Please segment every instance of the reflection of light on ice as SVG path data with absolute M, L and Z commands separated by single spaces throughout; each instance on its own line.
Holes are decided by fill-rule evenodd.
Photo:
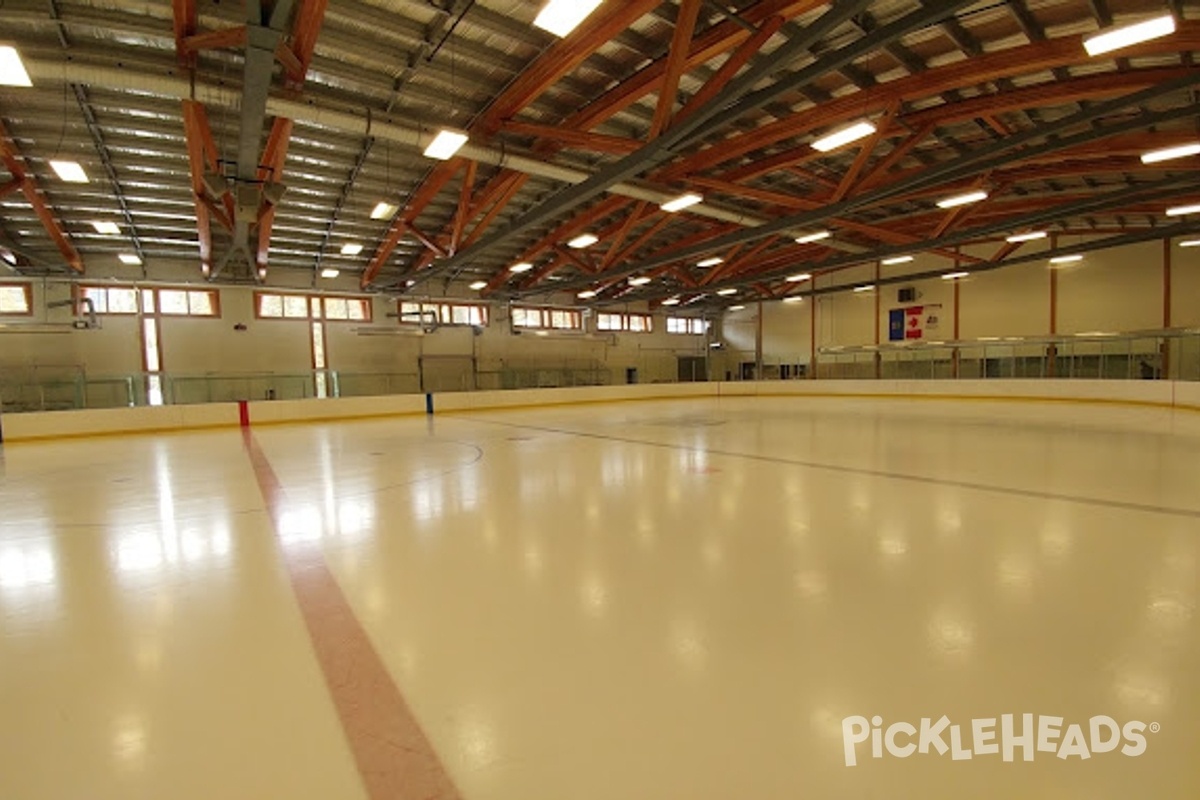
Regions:
M 961 657 L 969 655 L 974 638 L 973 631 L 969 620 L 964 617 L 958 609 L 943 608 L 934 613 L 927 626 L 928 640 L 935 650 L 944 656 Z
M 600 577 L 593 573 L 585 576 L 580 587 L 581 601 L 585 610 L 590 616 L 599 617 L 603 615 L 606 607 L 608 598 L 607 589 Z
M 27 587 L 53 585 L 56 581 L 56 567 L 54 558 L 48 543 L 43 541 L 7 544 L 0 548 L 0 589 L 23 589 Z
M 823 573 L 812 569 L 799 571 L 796 575 L 794 582 L 797 591 L 806 598 L 813 599 L 824 595 L 827 590 L 827 581 Z
M 1019 594 L 1027 594 L 1033 585 L 1033 570 L 1029 559 L 1021 553 L 1009 553 L 1002 556 L 997 565 L 997 580 L 1000 586 Z
M 229 530 L 225 522 L 217 522 L 209 529 L 190 526 L 177 530 L 173 527 L 160 530 L 133 528 L 118 536 L 115 547 L 116 565 L 120 572 L 140 572 L 178 565 L 195 566 L 205 564 L 217 566 L 227 563 L 232 544 Z
M 1163 708 L 1166 704 L 1170 690 L 1168 685 L 1157 675 L 1143 671 L 1141 672 L 1125 672 L 1119 676 L 1114 688 L 1117 698 L 1128 707 L 1131 712 L 1143 712 L 1148 708 L 1154 711 Z
M 690 669 L 698 671 L 703 669 L 707 656 L 707 649 L 703 640 L 703 632 L 693 619 L 676 619 L 671 622 L 669 637 L 669 648 L 684 665 Z
M 113 747 L 114 756 L 127 767 L 141 767 L 146 748 L 146 733 L 143 721 L 140 717 L 134 714 L 126 714 L 114 720 Z
M 460 727 L 458 736 L 459 742 L 459 748 L 469 768 L 474 769 L 483 767 L 494 761 L 497 756 L 496 740 L 489 723 L 471 711 L 469 711 Z

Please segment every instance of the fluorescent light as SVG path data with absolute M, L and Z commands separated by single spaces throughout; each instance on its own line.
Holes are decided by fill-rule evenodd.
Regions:
M 376 220 L 392 216 L 397 211 L 397 206 L 388 202 L 382 201 L 375 206 L 370 215 L 371 218 Z
M 645 276 L 640 277 L 631 278 L 627 281 L 632 286 L 640 286 L 645 285 L 651 282 L 652 278 Z
M 1059 256 L 1049 259 L 1049 263 L 1054 264 L 1063 264 L 1079 262 L 1083 259 L 1083 256 L 1078 254 L 1074 254 L 1070 255 Z
M 914 257 L 910 255 L 905 255 L 903 256 L 897 256 L 881 260 L 881 265 L 888 266 L 908 263 L 914 260 Z
M 1041 239 L 1048 236 L 1047 232 L 1043 231 L 1031 231 L 1026 233 L 1016 234 L 1006 237 L 1006 241 L 1010 243 L 1019 243 Z
M 142 264 L 142 260 L 137 254 L 122 253 L 117 255 L 121 263 L 132 266 L 137 266 Z
M 831 231 L 825 230 L 820 231 L 800 236 L 795 241 L 800 244 L 806 244 L 822 240 L 831 237 L 832 235 Z
M 1193 205 L 1180 206 L 1168 209 L 1166 212 L 1166 216 L 1181 216 L 1200 213 L 1200 204 L 1191 204 Z
M 873 290 L 876 287 L 873 285 L 861 285 L 853 288 L 853 291 L 857 293 L 865 292 Z
M 588 233 L 579 236 L 569 241 L 568 246 L 573 249 L 583 249 L 592 246 L 598 242 L 599 238 L 593 234 Z
M 803 297 L 797 296 L 793 296 L 791 297 L 787 297 L 783 299 L 783 303 L 792 304 L 799 303 L 803 302 Z
M 660 209 L 669 213 L 674 213 L 699 203 L 703 200 L 703 196 L 693 193 L 686 193 L 666 203 L 660 205 Z
M 121 231 L 119 227 L 116 223 L 110 222 L 93 221 L 92 224 L 97 233 L 108 235 L 119 235 Z
M 951 197 L 938 201 L 937 206 L 943 209 L 947 209 L 978 202 L 987 198 L 988 192 L 981 190 L 974 191 Z
M 468 140 L 468 134 L 448 129 L 442 129 L 424 151 L 426 157 L 442 160 L 449 160 Z
M 722 296 L 729 296 L 737 293 L 738 290 L 735 288 L 726 288 L 726 289 L 717 290 L 716 294 Z
M 719 257 L 710 257 L 697 263 L 697 267 L 705 268 L 717 265 L 723 262 L 723 258 Z
M 599 6 L 602 0 L 549 0 L 534 20 L 533 25 L 560 37 L 565 37 Z
M 821 152 L 829 152 L 871 134 L 876 131 L 875 125 L 868 121 L 861 121 L 831 133 L 812 142 L 812 147 Z
M 320 277 L 326 279 L 332 279 L 338 277 L 340 274 L 340 270 L 333 268 L 323 268 L 320 273 Z
M 51 160 L 50 165 L 62 181 L 73 183 L 89 183 L 88 177 L 79 163 L 73 161 Z
M 735 305 L 727 307 L 727 311 L 737 311 L 744 310 L 746 306 L 738 304 L 740 305 Z
M 511 266 L 509 269 L 510 272 L 518 274 L 532 270 L 533 264 L 529 262 L 521 262 Z
M 363 244 L 353 243 L 349 243 L 343 245 L 340 251 L 342 255 L 351 256 L 357 256 L 363 251 Z
M 959 272 L 955 272 L 947 273 L 941 276 L 943 280 L 954 280 L 966 277 L 971 273 L 960 270 Z
M 1179 247 L 1195 247 L 1200 246 L 1200 239 L 1193 239 L 1179 242 Z
M 802 273 L 800 274 L 792 275 L 787 277 L 785 281 L 792 282 L 800 282 L 810 280 L 813 276 L 809 273 Z
M 469 286 L 470 290 L 478 291 L 483 289 L 487 287 L 488 282 L 483 280 L 472 282 Z
M 1176 23 L 1173 15 L 1168 14 L 1138 23 L 1111 29 L 1087 38 L 1083 42 L 1085 50 L 1091 57 L 1171 34 L 1176 30 Z
M 589 299 L 593 298 L 597 296 L 598 292 L 594 290 L 584 290 L 577 293 L 577 297 L 581 299 Z
M 32 85 L 27 71 L 18 53 L 13 46 L 0 46 L 0 85 L 29 87 Z
M 662 301 L 660 305 L 667 306 L 674 306 L 679 304 L 680 300 L 677 298 L 669 298 Z
M 1152 151 L 1145 153 L 1140 157 L 1143 164 L 1147 164 L 1160 162 L 1193 155 L 1200 154 L 1200 142 L 1193 142 Z

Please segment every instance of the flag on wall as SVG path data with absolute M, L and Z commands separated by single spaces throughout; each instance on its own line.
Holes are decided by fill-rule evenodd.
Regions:
M 932 333 L 938 331 L 941 308 L 941 304 L 933 304 L 893 309 L 889 311 L 889 341 L 918 340 L 926 338 L 926 333 Z

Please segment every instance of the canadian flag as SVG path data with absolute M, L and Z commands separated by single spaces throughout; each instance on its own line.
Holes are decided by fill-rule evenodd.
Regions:
M 938 327 L 938 321 L 941 305 L 924 305 L 922 306 L 911 306 L 904 309 L 905 319 L 904 336 L 906 340 L 924 339 L 926 332 L 936 331 Z

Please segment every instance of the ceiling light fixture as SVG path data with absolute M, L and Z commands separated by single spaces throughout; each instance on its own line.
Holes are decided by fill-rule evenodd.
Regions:
M 710 257 L 697 263 L 697 267 L 705 268 L 714 266 L 722 263 L 724 259 L 720 257 Z
M 631 278 L 627 281 L 632 286 L 640 286 L 645 285 L 651 282 L 652 278 L 645 276 L 640 277 Z
M 468 287 L 472 290 L 477 291 L 481 290 L 487 287 L 488 282 L 483 280 L 473 281 Z
M 32 86 L 28 73 L 16 49 L 8 45 L 0 46 L 0 85 L 27 87 Z
M 892 257 L 881 260 L 881 265 L 888 266 L 908 263 L 913 261 L 915 257 L 909 255 Z
M 791 282 L 801 282 L 809 280 L 813 277 L 810 273 L 802 273 L 789 276 L 786 279 L 786 281 Z
M 1161 16 L 1133 24 L 1111 29 L 1087 38 L 1083 42 L 1085 49 L 1089 56 L 1094 56 L 1130 46 L 1171 34 L 1176 30 L 1176 23 L 1173 15 L 1167 14 Z
M 797 296 L 783 298 L 783 302 L 787 304 L 794 304 L 803 302 L 803 297 Z
M 343 245 L 340 251 L 342 255 L 349 256 L 357 256 L 363 251 L 363 244 L 353 243 L 349 243 Z
M 677 298 L 669 298 L 662 301 L 660 305 L 667 306 L 674 306 L 679 304 L 680 300 Z
M 79 162 L 60 160 L 50 160 L 50 165 L 61 180 L 70 183 L 88 183 L 89 179 Z
M 738 289 L 734 288 L 726 288 L 726 289 L 717 290 L 716 294 L 722 296 L 729 296 L 737 293 Z
M 796 238 L 796 242 L 800 244 L 806 244 L 822 240 L 831 237 L 832 235 L 831 231 L 825 230 L 807 234 L 806 234 Z
M 397 210 L 397 206 L 382 200 L 373 209 L 370 215 L 371 219 L 376 220 L 392 216 Z
M 829 152 L 852 142 L 870 135 L 876 131 L 876 126 L 868 121 L 861 121 L 835 131 L 812 142 L 812 147 L 821 152 Z
M 955 272 L 947 273 L 941 276 L 943 280 L 955 280 L 967 277 L 971 273 L 964 271 Z
M 1011 243 L 1019 243 L 1041 239 L 1048 236 L 1047 232 L 1043 231 L 1031 231 L 1026 233 L 1016 234 L 1006 237 L 1006 242 Z
M 857 293 L 866 292 L 874 290 L 875 286 L 873 284 L 869 285 L 862 285 L 854 287 L 853 291 Z
M 1155 163 L 1200 154 L 1200 142 L 1192 142 L 1147 152 L 1141 155 L 1140 160 L 1145 164 Z
M 1054 257 L 1049 259 L 1049 263 L 1057 265 L 1060 264 L 1075 263 L 1082 260 L 1083 256 L 1079 254 L 1072 254 L 1070 255 L 1066 255 Z
M 526 272 L 532 269 L 533 264 L 529 262 L 521 262 L 510 266 L 509 271 L 515 274 L 518 274 Z
M 593 298 L 597 296 L 598 292 L 594 290 L 585 290 L 577 293 L 577 297 L 580 299 L 589 299 Z
M 568 246 L 573 249 L 584 249 L 597 243 L 600 239 L 593 234 L 583 234 L 569 241 Z
M 599 6 L 602 0 L 549 0 L 533 21 L 533 25 L 560 37 L 565 37 Z
M 740 305 L 733 305 L 728 307 L 727 311 L 731 311 L 729 312 L 744 310 L 746 306 L 738 304 Z
M 116 223 L 104 221 L 94 221 L 91 223 L 97 233 L 108 235 L 120 235 L 120 228 Z
M 703 196 L 693 193 L 687 193 L 680 196 L 660 205 L 660 209 L 668 213 L 674 213 L 702 202 Z
M 1179 206 L 1171 208 L 1166 211 L 1166 216 L 1182 216 L 1200 213 L 1200 204 L 1190 204 L 1192 205 Z
M 981 190 L 977 190 L 959 195 L 946 198 L 937 202 L 938 207 L 944 209 L 948 209 L 981 201 L 988 197 L 988 192 Z
M 340 270 L 333 268 L 323 268 L 320 273 L 320 278 L 329 279 L 337 278 L 340 274 Z
M 122 253 L 117 255 L 121 263 L 132 266 L 137 266 L 142 264 L 142 260 L 137 254 Z
M 423 154 L 427 157 L 439 160 L 450 160 L 468 140 L 468 134 L 459 131 L 448 129 L 442 129 L 425 149 Z
M 1179 247 L 1195 247 L 1200 246 L 1200 239 L 1192 239 L 1190 240 L 1186 240 L 1179 242 Z

